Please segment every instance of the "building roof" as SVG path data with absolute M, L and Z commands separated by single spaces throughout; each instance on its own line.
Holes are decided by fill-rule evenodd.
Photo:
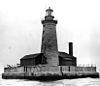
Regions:
M 42 57 L 43 55 L 43 53 L 38 53 L 34 54 L 26 55 L 25 56 L 20 59 L 30 59 L 38 57 Z M 58 52 L 58 56 L 65 58 L 74 58 L 76 57 L 72 56 L 65 52 Z
M 35 53 L 37 54 L 32 54 L 26 55 L 20 59 L 28 59 L 35 58 L 43 54 L 41 53 Z
M 63 58 L 64 59 L 68 60 L 69 58 L 69 60 L 72 59 L 76 59 L 76 57 L 72 56 L 65 52 L 60 52 L 59 51 L 58 56 Z
M 65 52 L 59 52 L 58 55 L 62 57 L 72 57 L 72 56 Z

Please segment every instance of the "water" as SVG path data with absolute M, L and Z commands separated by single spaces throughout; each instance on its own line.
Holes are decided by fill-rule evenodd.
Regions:
M 91 78 L 87 78 L 75 79 L 67 79 L 55 81 L 49 82 L 43 82 L 35 81 L 27 80 L 13 79 L 2 79 L 0 74 L 0 86 L 100 86 L 100 78 L 94 78 L 96 79 Z

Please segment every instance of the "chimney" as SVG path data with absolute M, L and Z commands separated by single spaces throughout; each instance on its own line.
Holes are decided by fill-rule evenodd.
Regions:
M 69 55 L 73 56 L 73 43 L 71 42 L 69 42 Z

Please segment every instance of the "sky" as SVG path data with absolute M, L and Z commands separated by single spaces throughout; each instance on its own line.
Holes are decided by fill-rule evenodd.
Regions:
M 54 15 L 56 20 L 58 20 L 58 23 L 56 28 L 57 32 L 57 36 L 58 46 L 59 51 L 63 51 L 68 53 L 68 42 L 73 42 L 74 56 L 77 57 L 77 61 L 78 65 L 90 65 L 92 64 L 97 66 L 97 69 L 100 73 L 100 0 L 0 0 L 0 64 L 3 65 L 9 64 L 14 65 L 20 62 L 20 58 L 28 54 L 37 53 L 39 53 L 41 51 L 41 47 L 42 33 L 43 27 L 41 23 L 41 20 L 43 20 L 46 13 L 45 12 L 45 11 L 49 6 L 54 10 L 53 15 Z

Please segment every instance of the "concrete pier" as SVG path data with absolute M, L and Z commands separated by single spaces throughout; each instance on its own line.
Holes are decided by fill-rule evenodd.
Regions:
M 40 66 L 29 66 L 25 68 L 25 67 L 8 68 L 5 68 L 5 72 L 2 74 L 2 78 L 5 79 L 26 79 L 39 80 L 43 80 L 41 81 L 46 80 L 52 80 L 67 79 L 82 78 L 88 77 L 95 78 L 99 78 L 99 74 L 100 73 L 96 72 L 96 68 L 94 67 L 79 67 L 69 66 L 71 67 L 67 66 L 51 66 L 53 67 L 44 66 L 38 67 Z

